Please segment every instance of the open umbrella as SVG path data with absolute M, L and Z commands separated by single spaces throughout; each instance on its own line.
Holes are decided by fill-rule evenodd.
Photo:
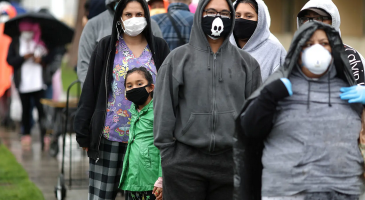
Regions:
M 4 33 L 12 38 L 17 37 L 20 35 L 19 27 L 19 23 L 24 20 L 29 20 L 36 23 L 39 23 L 41 28 L 42 33 L 41 37 L 44 42 L 48 45 L 53 46 L 62 46 L 71 42 L 73 37 L 74 30 L 71 28 L 48 13 L 38 13 L 30 12 L 32 13 L 21 14 L 10 20 L 5 23 L 5 28 Z

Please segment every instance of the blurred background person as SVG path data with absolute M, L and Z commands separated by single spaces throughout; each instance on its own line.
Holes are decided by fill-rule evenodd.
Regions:
M 257 60 L 260 65 L 262 79 L 263 83 L 267 78 L 270 75 L 284 63 L 286 51 L 282 45 L 274 35 L 269 31 L 270 17 L 268 10 L 263 0 L 237 0 L 234 6 L 236 12 L 235 17 L 235 25 L 233 33 L 230 37 L 230 42 L 234 45 L 242 49 L 247 52 Z
M 85 80 L 90 60 L 92 53 L 96 46 L 99 41 L 106 36 L 111 35 L 112 28 L 112 24 L 115 10 L 118 4 L 119 0 L 105 0 L 105 5 L 107 10 L 103 12 L 89 21 L 87 23 L 82 33 L 79 43 L 78 56 L 77 67 L 77 71 L 78 79 L 81 81 L 82 87 Z M 158 37 L 162 38 L 162 34 L 160 29 L 155 21 L 151 20 L 151 25 L 153 34 Z
M 166 10 L 165 5 L 163 0 L 149 0 L 148 3 L 150 10 L 150 12 L 151 16 L 159 14 L 166 13 Z
M 44 74 L 45 58 L 48 53 L 45 43 L 41 39 L 41 30 L 39 24 L 24 20 L 19 23 L 19 28 L 20 34 L 19 38 L 13 38 L 12 42 L 10 45 L 7 60 L 10 65 L 14 68 L 14 81 L 19 93 L 22 105 L 22 123 L 24 130 L 21 142 L 24 148 L 29 149 L 31 142 L 31 108 L 32 101 L 34 102 L 38 112 L 40 127 L 40 131 L 43 136 L 45 134 L 45 130 L 42 126 L 42 121 L 44 118 L 44 114 L 43 107 L 40 102 L 40 99 L 43 98 L 45 86 L 44 78 Z
M 189 7 L 192 1 L 190 0 L 169 0 L 170 4 L 168 7 L 168 12 L 164 14 L 155 15 L 151 17 L 157 22 L 157 23 L 161 29 L 163 37 L 169 46 L 170 50 L 172 50 L 176 48 L 189 42 L 191 30 L 193 24 L 194 14 L 190 12 Z
M 16 16 L 17 13 L 15 8 L 11 4 L 7 2 L 0 2 L 0 39 L 1 43 L 0 48 L 0 124 L 6 127 L 16 128 L 13 121 L 10 117 L 11 91 L 11 79 L 13 74 L 13 70 L 11 66 L 6 61 L 8 53 L 9 46 L 11 42 L 11 38 L 3 33 L 4 31 L 4 23 L 10 19 Z

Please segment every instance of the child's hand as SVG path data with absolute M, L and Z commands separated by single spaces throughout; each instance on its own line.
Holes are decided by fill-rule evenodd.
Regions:
M 156 197 L 157 200 L 162 200 L 163 194 L 163 189 L 158 187 L 154 187 L 153 191 L 152 192 Z

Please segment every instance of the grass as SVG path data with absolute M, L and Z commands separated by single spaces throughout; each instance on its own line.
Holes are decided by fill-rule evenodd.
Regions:
M 73 81 L 77 80 L 77 75 L 74 69 L 75 68 L 68 67 L 66 63 L 63 63 L 61 67 L 62 75 L 62 81 L 63 89 L 66 93 L 69 86 Z M 77 93 L 78 95 L 77 85 L 75 85 L 71 88 L 70 95 L 73 96 L 78 96 Z
M 0 144 L 0 200 L 44 200 L 43 194 L 41 192 L 34 183 L 30 181 L 27 173 L 24 169 L 16 160 L 13 154 L 4 146 Z

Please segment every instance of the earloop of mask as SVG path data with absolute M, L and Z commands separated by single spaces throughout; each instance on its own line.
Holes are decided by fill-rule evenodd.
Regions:
M 117 37 L 118 41 L 120 37 L 120 31 L 119 33 L 118 25 L 121 25 L 121 23 L 119 20 L 116 24 L 116 28 L 118 36 L 117 34 L 118 39 Z

